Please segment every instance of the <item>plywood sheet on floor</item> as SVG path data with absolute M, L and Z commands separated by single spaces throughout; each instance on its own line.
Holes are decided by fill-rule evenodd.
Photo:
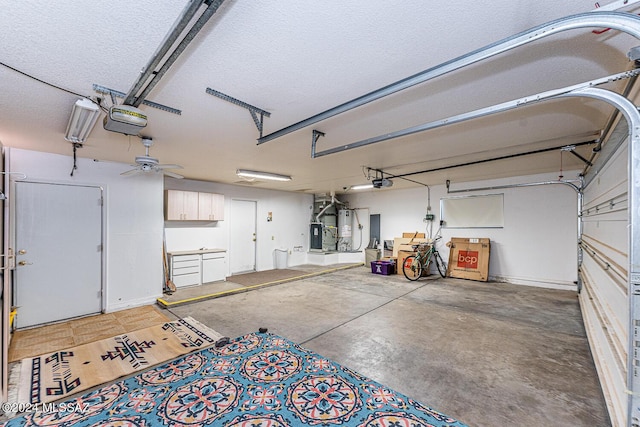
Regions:
M 52 352 L 111 337 L 117 335 L 152 326 L 166 322 L 170 319 L 153 306 L 148 305 L 111 313 L 95 315 L 30 329 L 16 331 L 13 335 L 9 352 L 9 363 L 28 357 L 33 357 L 45 353 Z

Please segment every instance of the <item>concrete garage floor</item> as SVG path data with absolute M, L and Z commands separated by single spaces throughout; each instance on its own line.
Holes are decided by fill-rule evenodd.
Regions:
M 485 283 L 431 276 L 411 283 L 401 275 L 383 276 L 370 274 L 370 269 L 359 267 L 169 309 L 175 315 L 183 317 L 190 315 L 229 337 L 240 336 L 263 327 L 390 387 L 471 426 L 606 426 L 610 424 L 583 326 L 576 293 L 498 283 Z

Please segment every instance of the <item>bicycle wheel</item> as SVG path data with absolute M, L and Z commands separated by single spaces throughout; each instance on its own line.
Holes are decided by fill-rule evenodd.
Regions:
M 421 276 L 422 272 L 422 266 L 419 259 L 417 259 L 415 255 L 409 255 L 404 261 L 402 266 L 403 272 L 406 278 L 412 281 L 416 281 Z
M 437 269 L 441 277 L 445 278 L 446 276 L 447 268 L 439 252 L 435 251 L 433 255 L 434 255 L 433 259 L 434 258 Z

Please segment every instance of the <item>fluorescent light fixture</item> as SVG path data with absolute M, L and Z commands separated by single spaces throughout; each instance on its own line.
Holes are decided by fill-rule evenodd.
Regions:
M 74 144 L 80 144 L 84 143 L 95 124 L 100 113 L 99 107 L 93 102 L 85 98 L 86 99 L 77 100 L 73 107 L 65 135 L 65 140 L 66 140 Z
M 355 185 L 350 187 L 350 190 L 362 190 L 375 188 L 374 187 L 372 183 L 368 183 L 370 184 L 365 184 Z
M 236 173 L 238 177 L 261 179 L 265 180 L 282 181 L 289 181 L 292 179 L 291 176 L 272 173 L 266 172 L 255 171 L 242 169 L 237 169 Z

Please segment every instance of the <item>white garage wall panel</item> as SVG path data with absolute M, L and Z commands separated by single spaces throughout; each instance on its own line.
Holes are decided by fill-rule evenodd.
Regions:
M 443 243 L 453 237 L 476 238 L 491 238 L 491 248 L 489 274 L 491 279 L 517 284 L 576 290 L 577 270 L 577 238 L 578 232 L 576 191 L 565 185 L 544 185 L 538 186 L 499 189 L 503 195 L 503 216 L 504 226 L 500 228 L 446 228 L 442 229 Z M 354 208 L 368 208 L 371 214 L 381 214 L 381 239 L 386 240 L 401 236 L 403 232 L 429 232 L 430 226 L 423 221 L 429 204 L 427 187 L 389 191 L 379 190 L 353 193 L 343 198 Z M 508 179 L 479 181 L 452 185 L 452 189 L 479 188 L 516 184 L 553 181 L 558 179 L 557 174 L 541 174 Z M 430 198 L 432 213 L 436 215 L 432 230 L 435 234 L 438 227 L 440 199 L 451 198 L 444 184 L 431 187 Z M 443 244 L 438 248 L 446 261 L 450 250 Z M 487 192 L 473 192 L 468 195 L 495 194 L 494 190 Z M 577 171 L 572 172 L 566 171 L 565 177 L 577 177 Z
M 627 416 L 627 355 L 629 327 L 629 309 L 627 285 L 628 271 L 628 178 L 628 147 L 625 142 L 585 189 L 582 214 L 583 228 L 583 259 L 580 271 L 582 286 L 580 300 L 585 325 L 613 426 L 625 425 Z

